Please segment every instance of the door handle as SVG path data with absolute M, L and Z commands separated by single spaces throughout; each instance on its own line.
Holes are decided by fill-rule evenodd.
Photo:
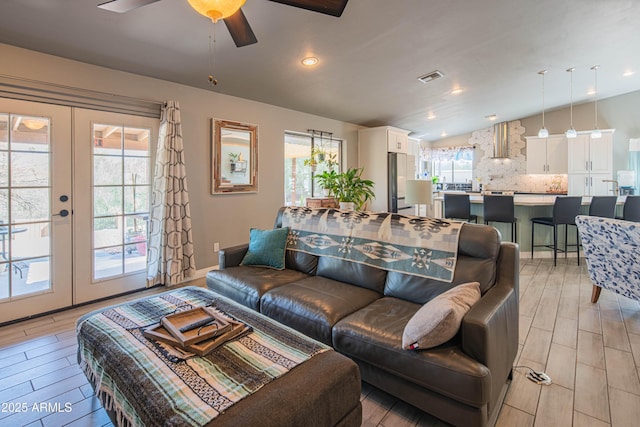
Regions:
M 63 209 L 59 211 L 59 213 L 51 215 L 54 216 L 58 216 L 65 217 L 69 215 L 69 211 L 65 209 Z

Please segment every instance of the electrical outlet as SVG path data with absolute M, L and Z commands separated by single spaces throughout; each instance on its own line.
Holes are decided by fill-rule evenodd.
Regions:
M 219 252 L 220 249 L 219 244 L 220 243 L 216 242 L 213 247 L 214 247 L 214 252 Z

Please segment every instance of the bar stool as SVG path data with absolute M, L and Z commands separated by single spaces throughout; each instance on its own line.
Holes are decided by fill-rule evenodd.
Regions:
M 617 218 L 620 219 L 636 222 L 640 222 L 640 196 L 635 195 L 633 196 L 626 196 L 625 202 L 623 208 L 623 216 Z
M 517 242 L 517 232 L 514 203 L 514 197 L 509 195 L 486 195 L 483 197 L 484 211 L 484 223 L 489 225 L 489 222 L 496 222 L 511 223 L 511 239 L 514 243 Z
M 593 216 L 611 218 L 615 218 L 615 209 L 617 201 L 617 196 L 593 196 L 589 208 L 589 216 Z
M 556 197 L 553 207 L 553 217 L 537 217 L 531 219 L 531 227 L 532 231 L 531 238 L 531 258 L 533 258 L 534 247 L 539 247 L 541 246 L 553 248 L 554 252 L 554 267 L 557 263 L 557 253 L 558 249 L 557 240 L 557 233 L 558 225 L 565 225 L 565 246 L 563 251 L 566 258 L 567 249 L 568 225 L 575 225 L 575 218 L 580 212 L 582 197 L 579 196 L 571 197 Z M 534 245 L 534 231 L 536 223 L 537 224 L 553 227 L 553 245 Z M 578 259 L 578 266 L 580 263 L 579 254 L 579 234 L 576 226 L 576 243 Z
M 467 221 L 473 220 L 477 224 L 477 215 L 470 213 L 470 198 L 468 194 L 458 194 L 444 193 L 444 217 L 451 219 L 461 219 Z

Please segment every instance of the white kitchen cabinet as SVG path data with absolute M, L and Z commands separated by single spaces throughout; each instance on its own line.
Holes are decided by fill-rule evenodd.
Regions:
M 359 167 L 363 168 L 362 178 L 372 180 L 374 184 L 375 199 L 370 203 L 368 209 L 372 211 L 389 211 L 389 187 L 388 164 L 389 152 L 402 153 L 406 153 L 408 149 L 408 137 L 409 131 L 387 126 L 382 127 L 368 128 L 359 130 L 358 147 L 359 156 L 358 163 Z
M 527 174 L 567 174 L 567 162 L 568 154 L 567 141 L 565 135 L 553 135 L 546 138 L 530 137 L 526 137 L 527 165 Z
M 403 130 L 387 127 L 387 152 L 408 153 L 408 132 Z
M 579 133 L 577 137 L 568 140 L 568 152 L 569 156 L 568 169 L 568 194 L 582 196 L 613 195 L 613 186 L 611 182 L 604 182 L 612 179 L 613 173 L 613 130 L 602 131 L 602 138 L 592 139 L 590 132 Z

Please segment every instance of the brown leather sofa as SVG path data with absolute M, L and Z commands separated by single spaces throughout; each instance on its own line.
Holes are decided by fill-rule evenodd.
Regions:
M 464 224 L 460 232 L 457 265 L 452 283 L 378 269 L 370 266 L 332 258 L 287 251 L 285 271 L 239 265 L 247 250 L 247 244 L 221 250 L 219 270 L 209 272 L 206 280 L 209 288 L 333 347 L 359 364 L 363 380 L 450 424 L 461 426 L 485 426 L 494 425 L 509 382 L 518 346 L 518 268 L 519 250 L 516 244 L 500 241 L 499 234 L 492 226 Z M 402 349 L 402 337 L 405 325 L 419 308 L 434 297 L 456 285 L 477 280 L 481 285 L 482 297 L 465 316 L 459 333 L 447 343 L 427 350 L 411 351 Z M 282 208 L 278 214 L 275 226 L 281 227 Z

